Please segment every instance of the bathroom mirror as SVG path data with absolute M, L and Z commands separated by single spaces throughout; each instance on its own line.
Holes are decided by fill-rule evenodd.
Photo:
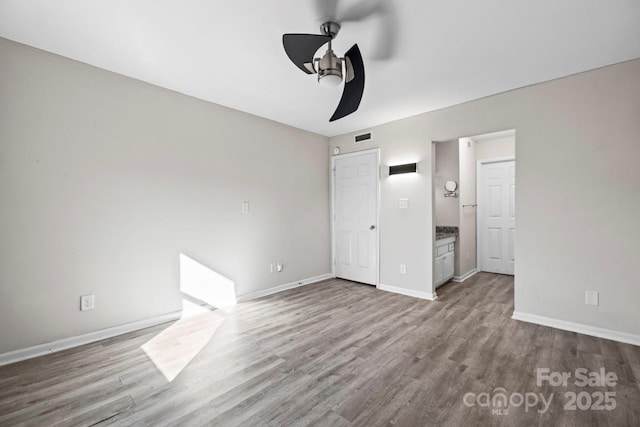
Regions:
M 445 190 L 449 192 L 455 192 L 457 188 L 457 182 L 453 181 L 447 181 L 445 184 Z

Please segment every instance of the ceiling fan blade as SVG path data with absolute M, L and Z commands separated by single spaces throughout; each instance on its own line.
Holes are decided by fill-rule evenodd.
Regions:
M 363 0 L 341 11 L 338 18 L 342 22 L 357 22 L 368 18 L 374 15 L 387 12 L 386 11 L 387 6 L 384 0 L 370 1 L 372 0 Z
M 336 19 L 336 13 L 338 4 L 338 0 L 315 0 L 315 5 L 317 18 L 321 19 L 323 23 L 324 21 L 332 21 Z
M 387 60 L 394 56 L 395 50 L 396 52 L 398 27 L 397 18 L 394 13 L 390 13 L 386 15 L 385 14 L 383 22 L 384 31 L 379 31 L 377 37 L 375 44 L 376 48 L 372 55 L 372 59 L 379 60 Z
M 391 58 L 395 50 L 397 42 L 398 24 L 397 14 L 393 3 L 386 0 L 362 0 L 339 12 L 337 20 L 342 23 L 347 22 L 355 22 L 374 19 L 377 25 L 377 33 L 376 40 L 373 46 L 373 51 L 369 51 L 369 57 L 373 59 L 382 60 Z
M 307 74 L 315 74 L 315 69 L 313 65 L 313 57 L 316 51 L 323 45 L 331 40 L 331 36 L 308 34 L 283 34 L 283 46 L 288 56 L 295 65 Z
M 357 44 L 355 44 L 345 53 L 345 65 L 346 69 L 344 90 L 341 99 L 337 108 L 330 120 L 330 122 L 340 119 L 354 112 L 358 109 L 364 90 L 365 76 L 363 60 Z

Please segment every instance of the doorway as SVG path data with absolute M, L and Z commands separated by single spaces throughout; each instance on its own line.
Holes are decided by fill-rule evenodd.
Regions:
M 433 183 L 435 231 L 434 248 L 434 273 L 433 282 L 435 288 L 450 282 L 465 282 L 480 271 L 514 275 L 515 271 L 514 242 L 515 238 L 515 155 L 516 133 L 514 129 L 440 141 L 434 143 L 434 170 Z M 483 179 L 494 175 L 510 179 L 498 187 L 495 182 L 484 183 Z M 495 199 L 491 201 L 484 200 L 485 193 Z M 503 170 L 493 170 L 506 161 Z M 480 172 L 486 167 L 489 171 L 484 175 Z
M 340 155 L 332 157 L 332 231 L 333 273 L 335 277 L 377 286 L 378 282 L 379 245 L 378 218 L 379 178 L 379 150 L 375 149 Z

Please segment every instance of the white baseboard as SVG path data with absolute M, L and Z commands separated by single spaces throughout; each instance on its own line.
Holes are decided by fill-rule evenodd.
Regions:
M 318 282 L 329 279 L 334 278 L 333 274 L 329 273 L 292 282 L 281 285 L 258 291 L 248 293 L 238 296 L 237 299 L 238 302 L 242 302 L 270 295 L 299 287 Z
M 36 357 L 83 345 L 131 332 L 149 327 L 176 320 L 180 318 L 182 311 L 175 312 L 166 314 L 147 319 L 137 321 L 88 333 L 58 340 L 5 353 L 0 354 L 0 366 Z
M 584 324 L 561 320 L 538 315 L 514 311 L 512 317 L 512 319 L 554 328 L 578 333 L 630 344 L 640 346 L 640 335 L 617 331 L 593 326 Z
M 451 281 L 456 282 L 464 282 L 464 281 L 478 273 L 477 269 L 475 268 L 460 276 L 454 276 L 451 280 Z
M 385 291 L 404 295 L 417 298 L 429 300 L 433 301 L 437 299 L 437 295 L 435 292 L 431 293 L 413 290 L 384 284 L 380 283 L 377 287 L 379 289 Z
M 180 319 L 182 314 L 182 310 L 175 312 L 129 323 L 59 340 L 9 352 L 0 354 L 0 366 L 56 352 L 113 337 L 145 328 Z M 247 294 L 242 295 L 237 298 L 239 302 L 268 295 L 287 290 L 335 277 L 331 273 L 310 278 Z

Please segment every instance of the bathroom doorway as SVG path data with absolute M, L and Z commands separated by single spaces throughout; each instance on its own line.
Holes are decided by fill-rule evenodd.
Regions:
M 450 282 L 464 282 L 479 271 L 489 271 L 505 274 L 514 274 L 515 255 L 513 248 L 515 237 L 515 129 L 442 141 L 434 142 L 434 207 L 436 231 L 434 245 L 434 288 Z M 502 167 L 507 168 L 503 171 L 506 179 L 511 177 L 512 181 L 498 187 L 495 180 L 491 181 L 490 177 L 495 176 Z M 486 169 L 487 176 L 479 174 Z M 493 268 L 500 263 L 499 271 Z

